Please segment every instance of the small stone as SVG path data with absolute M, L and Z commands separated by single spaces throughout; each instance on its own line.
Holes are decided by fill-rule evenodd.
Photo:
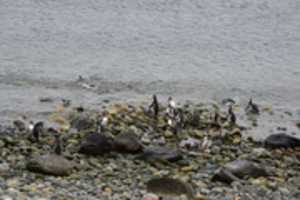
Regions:
M 7 186 L 12 188 L 16 188 L 19 184 L 19 180 L 17 178 L 14 178 L 7 180 Z
M 206 200 L 207 199 L 204 195 L 200 194 L 198 194 L 193 198 L 196 200 Z
M 190 166 L 186 166 L 181 168 L 181 171 L 184 172 L 189 172 L 194 170 L 194 168 L 191 164 Z
M 1 200 L 13 200 L 13 198 L 7 195 L 4 195 L 0 197 Z
M 151 143 L 151 141 L 149 137 L 142 137 L 141 140 L 142 143 L 147 145 Z
M 164 136 L 167 138 L 172 138 L 173 137 L 173 133 L 169 130 L 167 130 L 164 132 Z
M 159 200 L 159 197 L 157 195 L 150 193 L 146 194 L 142 197 L 142 199 L 140 200 Z
M 0 148 L 3 148 L 5 145 L 4 141 L 0 140 Z
M 8 165 L 5 161 L 4 163 L 0 163 L 0 175 L 4 175 L 8 173 L 9 171 L 9 167 L 10 169 L 9 165 L 9 163 Z
M 269 151 L 268 151 L 264 148 L 254 148 L 252 151 L 255 156 L 260 157 L 267 157 L 271 156 Z

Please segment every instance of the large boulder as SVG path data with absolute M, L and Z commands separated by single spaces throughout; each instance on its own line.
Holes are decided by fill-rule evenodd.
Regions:
M 112 138 L 102 134 L 98 133 L 92 133 L 88 135 L 87 136 L 84 140 L 83 140 L 81 144 L 80 143 L 79 153 L 91 155 L 102 155 L 105 153 L 107 153 L 113 150 L 113 148 L 114 142 Z
M 283 133 L 278 133 L 280 134 L 274 134 L 267 137 L 264 142 L 265 146 L 269 148 L 291 148 L 300 147 L 300 139 Z
M 58 176 L 66 176 L 71 174 L 75 166 L 76 165 L 72 162 L 66 159 L 62 156 L 54 154 L 50 154 L 48 155 L 38 156 L 33 158 L 28 161 L 26 166 L 28 170 L 32 171 L 33 172 L 46 174 Z
M 115 137 L 114 144 L 114 148 L 117 152 L 124 153 L 137 153 L 142 151 L 143 147 L 141 143 L 136 135 L 132 133 L 126 133 L 122 134 L 119 134 L 119 135 Z
M 152 159 L 165 160 L 171 162 L 175 162 L 182 159 L 182 156 L 179 150 L 166 147 L 145 147 L 142 154 L 137 158 L 139 158 L 145 160 L 154 160 Z
M 236 181 L 245 177 L 251 177 L 256 178 L 262 176 L 268 176 L 270 173 L 264 168 L 258 164 L 254 162 L 246 160 L 236 160 L 226 164 L 222 167 L 218 169 L 212 179 L 214 181 L 218 181 L 228 183 L 232 183 L 230 182 Z

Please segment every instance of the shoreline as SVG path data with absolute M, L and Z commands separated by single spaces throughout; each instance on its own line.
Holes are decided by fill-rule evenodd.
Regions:
M 187 115 L 200 111 L 200 118 L 202 122 L 198 125 L 191 121 L 186 121 L 187 125 L 178 132 L 178 138 L 167 129 L 163 128 L 166 124 L 162 112 L 156 123 L 149 114 L 144 113 L 140 103 L 133 105 L 125 103 L 105 107 L 109 121 L 104 133 L 112 136 L 116 141 L 119 134 L 134 134 L 145 148 L 149 146 L 156 146 L 178 148 L 178 143 L 190 138 L 202 143 L 206 134 L 212 143 L 204 149 L 188 149 L 180 146 L 183 159 L 178 161 L 161 162 L 161 159 L 139 160 L 134 153 L 128 153 L 123 150 L 116 152 L 109 152 L 96 156 L 90 156 L 78 153 L 77 149 L 95 124 L 96 117 L 104 111 L 86 109 L 79 113 L 72 108 L 60 108 L 53 111 L 51 120 L 59 124 L 56 128 L 49 123 L 45 123 L 45 127 L 53 127 L 59 131 L 64 143 L 64 151 L 62 156 L 78 165 L 69 176 L 60 177 L 45 175 L 29 171 L 26 167 L 27 160 L 36 156 L 50 154 L 53 150 L 53 136 L 48 132 L 42 134 L 40 144 L 28 140 L 29 132 L 4 135 L 0 133 L 0 144 L 3 148 L 2 155 L 4 160 L 0 165 L 0 173 L 4 173 L 0 180 L 0 195 L 19 199 L 28 198 L 34 199 L 43 198 L 68 199 L 128 199 L 140 200 L 146 192 L 145 183 L 153 177 L 175 177 L 192 185 L 199 199 L 215 200 L 239 198 L 270 199 L 297 199 L 300 194 L 299 190 L 300 186 L 297 181 L 300 176 L 298 168 L 300 154 L 299 149 L 269 149 L 252 140 L 250 135 L 243 135 L 250 129 L 239 123 L 244 116 L 236 112 L 243 107 L 235 106 L 234 110 L 238 120 L 236 125 L 230 125 L 225 121 L 221 126 L 221 132 L 209 126 L 210 119 L 217 105 L 221 116 L 226 116 L 227 105 L 214 104 L 194 104 L 182 105 Z M 274 174 L 269 177 L 261 177 L 255 178 L 247 177 L 228 185 L 224 183 L 211 181 L 217 169 L 227 163 L 238 159 L 244 159 L 258 162 Z M 135 149 L 135 141 L 124 139 L 126 148 Z M 260 107 L 261 115 L 270 114 L 271 110 Z M 251 128 L 254 122 L 260 127 L 259 119 L 246 119 L 251 121 Z M 281 127 L 277 132 L 286 132 L 290 131 Z M 3 170 L 5 164 L 10 167 Z M 224 136 L 219 135 L 223 132 Z

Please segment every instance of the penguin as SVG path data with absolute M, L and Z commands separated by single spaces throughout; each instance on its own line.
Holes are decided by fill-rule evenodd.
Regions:
M 106 126 L 107 126 L 108 122 L 108 118 L 105 114 L 102 118 L 97 121 L 96 128 L 96 132 L 99 133 L 103 133 Z
M 157 97 L 154 93 L 153 98 L 153 100 L 150 106 L 149 105 L 149 110 L 153 109 L 153 113 L 155 118 L 157 118 L 159 113 L 159 104 L 157 98 Z
M 62 153 L 62 148 L 61 144 L 60 135 L 58 134 L 54 134 L 55 140 L 54 153 L 57 155 L 61 155 Z
M 168 100 L 168 104 L 167 109 L 166 111 L 168 116 L 172 118 L 175 117 L 176 104 L 172 97 L 169 97 Z
M 234 114 L 232 105 L 230 105 L 228 110 L 229 120 L 232 125 L 235 125 L 236 123 L 236 115 Z
M 245 109 L 246 113 L 249 114 L 256 114 L 256 115 L 260 114 L 260 111 L 257 104 L 253 103 L 253 101 L 251 97 Z
M 35 140 L 35 142 L 39 142 L 40 135 L 43 131 L 44 127 L 44 123 L 41 121 L 40 121 L 35 124 L 34 125 L 32 129 L 32 135 Z M 32 128 L 30 127 L 29 127 L 30 129 Z
M 65 106 L 65 108 L 70 106 L 71 104 L 71 100 L 66 99 L 62 99 L 62 104 L 64 108 Z

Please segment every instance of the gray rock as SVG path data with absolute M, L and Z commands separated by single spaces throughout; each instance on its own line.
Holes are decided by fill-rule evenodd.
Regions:
M 91 155 L 102 155 L 105 153 L 112 151 L 113 149 L 114 142 L 113 139 L 107 136 L 103 135 L 99 133 L 91 133 L 84 139 L 80 146 L 79 153 Z
M 279 133 L 281 134 L 274 134 L 267 137 L 264 142 L 266 147 L 273 148 L 291 148 L 300 147 L 300 139 L 283 133 Z
M 164 147 L 145 147 L 142 154 L 138 157 L 138 158 L 146 160 L 151 159 L 155 159 L 166 160 L 170 162 L 175 162 L 182 159 L 182 155 L 180 153 L 177 149 L 175 149 Z
M 137 153 L 142 151 L 143 147 L 141 143 L 136 135 L 132 133 L 123 133 L 125 134 L 120 134 L 115 138 L 114 143 L 114 150 L 115 150 L 122 153 Z
M 0 163 L 0 174 L 1 176 L 7 174 L 9 172 L 9 168 L 10 168 L 8 163 L 4 162 L 2 163 Z
M 212 181 L 219 181 L 223 182 L 230 183 L 234 181 L 239 181 L 239 179 L 241 179 L 246 176 L 256 178 L 262 176 L 268 176 L 270 173 L 266 171 L 267 170 L 256 163 L 246 160 L 236 160 L 226 164 L 222 167 L 218 169 L 212 179 Z
M 33 172 L 34 172 L 53 175 L 62 176 L 70 175 L 75 166 L 75 164 L 61 156 L 53 154 L 48 154 L 50 155 L 45 155 L 36 157 L 29 160 L 26 165 L 27 169 Z

